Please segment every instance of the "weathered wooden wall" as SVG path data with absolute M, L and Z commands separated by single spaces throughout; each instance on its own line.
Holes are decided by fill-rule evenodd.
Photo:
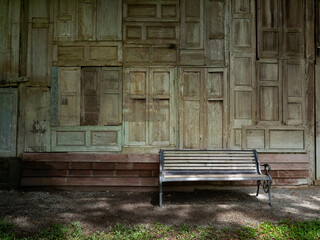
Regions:
M 1 34 L 6 38 L 1 38 L 0 51 L 0 76 L 5 85 L 19 83 L 19 111 L 16 156 L 26 152 L 97 152 L 131 154 L 157 153 L 160 148 L 241 149 L 256 149 L 261 153 L 280 154 L 270 159 L 276 169 L 273 173 L 282 184 L 295 184 L 308 183 L 320 176 L 319 161 L 315 160 L 315 139 L 314 109 L 318 109 L 319 101 L 314 99 L 314 88 L 320 96 L 319 85 L 314 85 L 317 80 L 319 66 L 314 61 L 319 54 L 319 0 L 99 0 L 46 0 L 15 1 L 1 0 Z M 282 154 L 292 154 L 292 162 L 286 157 Z

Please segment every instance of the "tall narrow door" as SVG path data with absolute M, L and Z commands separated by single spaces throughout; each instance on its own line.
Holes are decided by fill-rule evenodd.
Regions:
M 226 97 L 226 70 L 223 68 L 180 68 L 179 83 L 179 128 L 180 136 L 179 140 L 181 149 L 221 149 L 226 147 L 226 137 L 227 125 L 225 109 Z
M 17 89 L 13 89 L 9 88 L 1 89 L 0 87 L 0 157 L 14 157 L 16 154 L 16 141 L 17 119 Z

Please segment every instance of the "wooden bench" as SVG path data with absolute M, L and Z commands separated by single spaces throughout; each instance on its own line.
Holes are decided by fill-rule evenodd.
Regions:
M 268 172 L 271 170 L 270 165 L 266 164 L 260 165 L 256 150 L 160 150 L 160 165 L 159 186 L 160 190 L 159 195 L 159 205 L 162 206 L 162 182 L 202 181 L 257 181 L 257 191 L 256 196 L 258 196 L 260 184 L 262 186 L 264 191 L 269 195 L 269 204 L 271 207 L 271 189 L 272 179 Z M 265 174 L 261 173 L 260 166 L 264 167 Z

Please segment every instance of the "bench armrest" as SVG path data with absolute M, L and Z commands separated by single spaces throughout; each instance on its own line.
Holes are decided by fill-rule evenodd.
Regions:
M 266 175 L 269 175 L 269 171 L 271 171 L 271 168 L 269 164 L 265 163 L 266 164 L 261 164 L 259 165 L 264 167 L 264 171 L 266 172 Z

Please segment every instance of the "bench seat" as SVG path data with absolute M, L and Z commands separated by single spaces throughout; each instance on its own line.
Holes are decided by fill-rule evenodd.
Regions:
M 251 180 L 255 181 L 260 180 L 269 180 L 268 176 L 264 175 L 256 174 L 232 174 L 228 175 L 224 174 L 215 174 L 217 175 L 209 174 L 204 174 L 206 175 L 200 174 L 202 175 L 167 175 L 163 176 L 162 181 L 163 182 L 184 181 L 238 181 Z
M 258 197 L 260 184 L 265 192 L 269 194 L 269 203 L 271 207 L 271 188 L 272 178 L 268 173 L 271 169 L 268 164 L 261 165 L 264 167 L 265 174 L 261 173 L 257 152 L 254 150 L 160 150 L 160 166 L 159 185 L 160 189 L 159 198 L 159 205 L 162 206 L 162 183 L 165 182 L 201 181 L 257 181 L 257 195 Z

